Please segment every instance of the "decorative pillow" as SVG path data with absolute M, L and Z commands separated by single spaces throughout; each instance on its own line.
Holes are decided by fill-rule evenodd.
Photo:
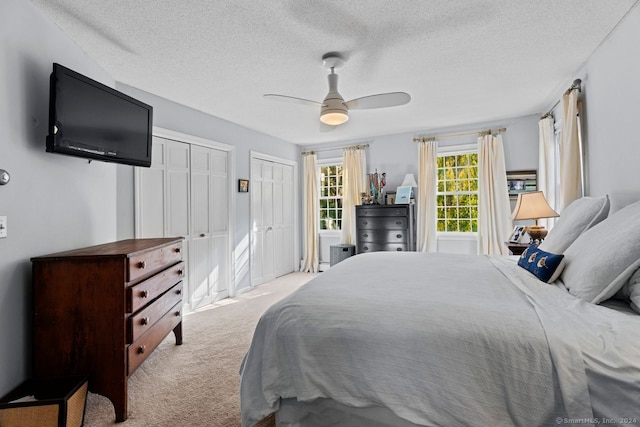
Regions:
M 629 302 L 631 307 L 637 312 L 640 313 L 640 268 L 635 271 L 631 277 L 628 282 L 627 281 L 616 295 L 616 296 Z
M 604 197 L 595 198 L 591 197 L 583 197 L 574 201 L 563 210 L 560 217 L 543 242 L 540 243 L 539 247 L 544 250 L 554 253 L 563 253 L 575 240 L 581 234 L 606 218 L 609 212 L 610 206 L 609 198 L 606 194 Z
M 547 283 L 554 282 L 560 275 L 565 265 L 564 255 L 558 255 L 546 252 L 540 249 L 534 245 L 530 245 L 521 255 L 518 261 L 518 265 L 524 268 L 536 276 L 540 280 Z
M 640 265 L 640 202 L 636 202 L 621 209 L 579 236 L 575 241 L 565 252 L 566 266 L 562 274 L 562 280 L 570 293 L 589 302 L 597 304 L 613 296 L 625 283 Z

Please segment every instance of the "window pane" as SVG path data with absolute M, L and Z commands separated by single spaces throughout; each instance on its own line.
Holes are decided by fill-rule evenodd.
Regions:
M 477 194 L 478 188 L 477 171 L 478 153 L 469 153 L 444 156 L 438 156 L 437 161 L 438 166 L 437 175 L 438 180 L 437 185 L 437 230 L 441 232 L 477 232 Z
M 319 212 L 321 221 L 320 224 L 320 229 L 325 230 L 339 230 L 342 222 L 338 219 L 342 217 L 342 199 L 343 191 L 342 182 L 343 174 L 342 165 L 326 165 L 319 167 L 320 179 L 320 195 Z

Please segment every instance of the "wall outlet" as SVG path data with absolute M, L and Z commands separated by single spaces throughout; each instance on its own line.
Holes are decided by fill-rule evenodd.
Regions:
M 7 217 L 5 216 L 0 216 L 0 238 L 6 238 L 7 236 Z

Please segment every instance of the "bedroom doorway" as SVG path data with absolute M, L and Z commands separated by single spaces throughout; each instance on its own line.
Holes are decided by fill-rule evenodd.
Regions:
M 152 167 L 135 169 L 135 238 L 184 236 L 183 253 L 186 269 L 184 284 L 184 310 L 191 311 L 233 294 L 234 287 L 231 263 L 231 210 L 232 206 L 231 173 L 233 150 L 230 146 L 170 131 L 154 129 Z
M 250 245 L 251 257 L 251 286 L 253 287 L 294 271 L 298 252 L 296 243 L 297 235 L 297 201 L 295 189 L 297 170 L 297 164 L 287 160 L 253 152 L 251 152 L 251 241 Z

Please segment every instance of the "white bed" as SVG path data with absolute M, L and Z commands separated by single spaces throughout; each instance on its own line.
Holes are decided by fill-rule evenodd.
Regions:
M 345 425 L 390 426 L 481 426 L 593 425 L 608 419 L 618 424 L 640 423 L 640 316 L 629 309 L 627 303 L 596 305 L 570 294 L 560 281 L 548 286 L 508 258 L 438 254 L 385 252 L 359 255 L 339 263 L 269 309 L 260 320 L 241 369 L 241 405 L 243 426 L 251 426 L 274 411 L 279 426 Z

